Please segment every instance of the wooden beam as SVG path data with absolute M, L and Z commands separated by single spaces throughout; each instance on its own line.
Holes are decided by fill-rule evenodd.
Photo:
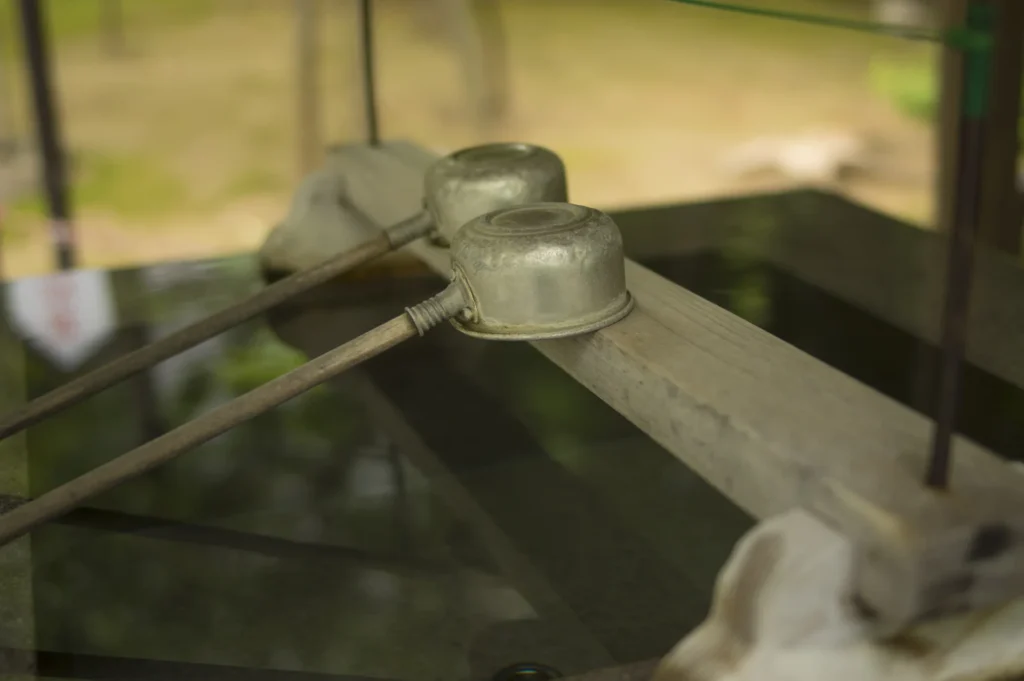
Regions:
M 648 681 L 652 676 L 660 661 L 660 658 L 603 669 L 596 670 L 577 676 L 569 677 L 568 681 Z
M 628 253 L 639 260 L 668 252 L 678 254 L 705 251 L 744 252 L 860 308 L 903 331 L 937 345 L 938 323 L 945 272 L 945 241 L 939 234 L 908 225 L 837 195 L 813 191 L 798 192 L 727 199 L 653 209 L 674 214 L 650 220 L 660 225 L 672 220 L 685 227 L 651 238 L 645 215 L 626 213 L 622 222 Z M 1024 389 L 1024 305 L 1024 270 L 1016 259 L 987 246 L 978 249 L 967 358 L 973 365 Z M 747 219 L 752 213 L 761 217 L 757 220 Z M 645 234 L 630 237 L 636 229 Z
M 579 338 L 537 342 L 533 346 L 653 438 L 746 511 L 759 518 L 775 514 L 808 501 L 817 481 L 834 480 L 894 514 L 913 515 L 931 503 L 931 494 L 920 485 L 931 427 L 929 420 L 633 262 L 627 262 L 627 280 L 638 307 L 628 318 L 599 332 Z M 351 177 L 350 196 L 378 225 L 389 225 L 420 209 L 423 172 L 438 157 L 408 143 L 390 142 L 378 150 L 356 148 L 362 172 Z M 997 457 L 971 443 L 957 439 L 953 480 L 972 485 L 1001 485 L 1006 479 L 1006 465 Z M 439 273 L 447 273 L 447 253 L 421 241 L 406 248 Z

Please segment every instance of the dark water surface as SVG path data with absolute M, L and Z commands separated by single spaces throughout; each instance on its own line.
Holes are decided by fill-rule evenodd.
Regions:
M 571 674 L 659 656 L 703 617 L 716 571 L 750 520 L 682 464 L 527 345 L 481 342 L 443 326 L 179 458 L 35 533 L 22 569 L 31 579 L 34 624 L 25 624 L 40 677 L 98 679 L 485 679 L 512 662 L 539 662 Z M 362 278 L 335 285 L 189 351 L 30 430 L 23 446 L 29 461 L 29 494 L 36 495 L 298 365 L 306 355 L 345 341 L 439 289 L 439 279 L 427 275 L 386 281 Z M 652 249 L 627 238 L 635 255 L 649 267 L 903 403 L 927 412 L 934 348 L 756 257 L 685 245 L 686 208 L 623 215 L 624 230 L 665 229 L 664 248 Z M 77 371 L 87 370 L 234 301 L 260 285 L 253 258 L 246 257 L 112 272 L 109 279 L 116 318 Z M 1017 456 L 1024 437 L 1022 391 L 973 367 L 966 378 L 962 432 L 1002 454 Z M 39 395 L 69 378 L 10 316 L 0 328 L 6 394 Z

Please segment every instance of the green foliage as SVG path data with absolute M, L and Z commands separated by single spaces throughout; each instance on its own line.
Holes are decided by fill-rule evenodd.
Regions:
M 117 155 L 86 153 L 76 156 L 73 162 L 73 199 L 76 206 L 115 213 L 121 216 L 136 218 L 152 217 L 181 208 L 187 199 L 187 191 L 184 182 L 156 159 L 141 155 Z M 14 218 L 21 216 L 40 216 L 46 214 L 42 196 L 30 195 L 16 202 L 13 207 Z
M 231 348 L 220 364 L 216 365 L 215 372 L 218 378 L 236 394 L 242 394 L 258 387 L 302 365 L 307 360 L 303 354 L 277 340 L 268 329 L 260 329 L 254 337 L 245 345 Z
M 104 155 L 86 154 L 81 157 L 81 166 L 74 187 L 74 200 L 81 206 L 112 211 L 126 217 L 147 217 L 157 215 L 180 208 L 188 195 L 183 181 L 164 166 L 159 160 L 140 155 Z
M 219 198 L 232 199 L 268 193 L 287 189 L 289 185 L 289 179 L 282 174 L 261 166 L 248 166 L 230 180 L 223 193 Z
M 870 71 L 870 82 L 873 89 L 893 104 L 901 113 L 918 120 L 929 121 L 933 120 L 936 112 L 938 99 L 938 75 L 933 65 L 923 61 L 914 61 L 898 63 L 887 59 L 877 59 L 872 61 Z
M 48 23 L 52 40 L 56 42 L 86 38 L 100 34 L 103 28 L 104 4 L 115 0 L 54 0 L 46 4 Z M 190 23 L 205 18 L 216 9 L 215 0 L 120 0 L 123 14 L 123 22 L 129 33 L 133 24 L 161 25 Z M 11 35 L 16 31 L 14 3 L 8 3 L 8 11 L 0 12 L 0 30 L 6 35 Z
M 933 62 L 929 62 L 924 59 L 899 63 L 883 59 L 876 59 L 871 63 L 870 78 L 872 89 L 893 104 L 898 111 L 914 119 L 929 122 L 934 121 L 937 114 L 939 95 L 939 74 Z M 1017 125 L 1024 138 L 1024 115 Z

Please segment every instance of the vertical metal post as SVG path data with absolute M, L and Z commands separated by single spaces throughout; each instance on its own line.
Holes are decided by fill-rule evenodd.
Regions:
M 939 230 L 945 233 L 952 232 L 954 201 L 956 193 L 960 145 L 961 96 L 963 75 L 964 52 L 950 45 L 941 45 L 939 64 L 939 95 L 936 137 L 937 164 L 936 207 L 936 223 Z M 940 4 L 942 12 L 941 27 L 944 35 L 966 24 L 967 8 L 970 0 L 942 0 Z
M 985 246 L 1015 255 L 1022 252 L 1022 226 L 1024 211 L 1017 180 L 1017 160 L 1019 144 L 1018 124 L 1021 116 L 1022 74 L 1022 53 L 1024 49 L 1024 4 L 1018 0 L 989 0 L 988 5 L 996 17 L 993 28 L 989 81 L 990 98 L 983 122 L 983 130 L 976 143 L 983 153 L 979 239 Z M 962 164 L 960 153 L 975 153 L 961 148 L 960 131 L 964 122 L 961 103 L 965 52 L 948 46 L 942 50 L 941 71 L 941 96 L 938 126 L 938 227 L 947 234 L 953 229 L 959 170 Z M 944 28 L 947 32 L 964 26 L 967 16 L 968 0 L 944 0 Z
M 319 66 L 318 23 L 319 0 L 295 0 L 294 4 L 296 16 L 297 116 L 299 167 L 300 176 L 312 171 L 317 164 L 321 150 L 320 133 Z
M 361 70 L 367 141 L 372 146 L 378 146 L 380 142 L 379 135 L 379 124 L 377 102 L 374 44 L 373 5 L 372 0 L 360 0 L 360 28 Z
M 75 267 L 76 260 L 66 177 L 65 158 L 59 127 L 59 116 L 52 92 L 49 51 L 44 18 L 45 0 L 20 0 L 20 13 L 24 48 L 34 109 L 35 124 L 43 170 L 43 182 L 50 215 L 51 233 L 58 267 L 63 270 Z
M 1018 186 L 1017 162 L 1020 146 L 1019 125 L 1021 114 L 1024 50 L 1024 3 L 1019 0 L 992 0 L 995 17 L 994 21 L 990 84 L 990 100 L 985 123 L 985 154 L 983 174 L 980 238 L 985 245 L 1014 255 L 1020 255 L 1022 250 L 1022 223 L 1024 219 L 1024 206 Z
M 991 47 L 968 44 L 957 47 L 964 53 L 959 67 L 958 104 L 956 146 L 950 156 L 955 160 L 952 169 L 947 170 L 950 193 L 946 216 L 949 221 L 947 278 L 941 330 L 940 360 L 932 450 L 925 476 L 927 486 L 943 490 L 949 483 L 952 435 L 955 431 L 960 395 L 960 382 L 967 337 L 975 253 L 981 219 L 986 123 L 991 93 Z M 967 3 L 966 28 L 977 33 L 990 32 L 995 23 L 993 6 L 987 2 L 971 0 Z

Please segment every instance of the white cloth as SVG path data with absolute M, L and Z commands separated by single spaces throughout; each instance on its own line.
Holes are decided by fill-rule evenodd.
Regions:
M 297 189 L 288 214 L 268 235 L 258 255 L 265 269 L 292 272 L 315 266 L 328 258 L 349 250 L 380 234 L 380 228 L 369 223 L 343 202 L 345 189 L 342 170 L 328 166 L 305 177 Z
M 853 553 L 849 541 L 804 511 L 795 511 L 761 522 L 740 541 L 718 577 L 711 610 L 705 622 L 679 643 L 664 659 L 652 679 L 662 681 L 1002 681 L 1024 672 L 1024 601 L 1016 601 L 993 611 L 975 613 L 927 624 L 885 643 L 872 640 L 861 626 L 848 600 L 847 588 Z

